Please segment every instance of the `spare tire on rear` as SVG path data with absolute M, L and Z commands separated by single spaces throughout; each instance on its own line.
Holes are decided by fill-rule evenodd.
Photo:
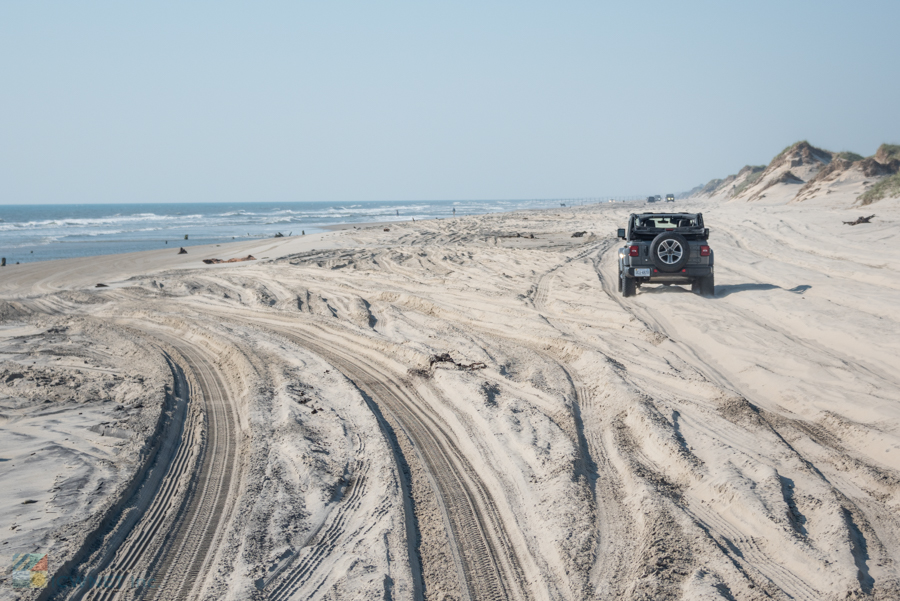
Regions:
M 679 271 L 684 268 L 688 261 L 690 249 L 686 238 L 677 232 L 662 232 L 651 241 L 650 252 L 651 260 L 658 270 L 664 272 L 674 272 Z

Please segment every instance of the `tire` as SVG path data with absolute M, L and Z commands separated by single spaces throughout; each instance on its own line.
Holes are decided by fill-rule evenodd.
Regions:
M 623 276 L 621 278 L 622 295 L 625 297 L 631 297 L 636 295 L 636 284 L 634 279 Z
M 623 287 L 623 277 L 621 268 L 620 267 L 618 274 L 618 292 L 622 293 Z
M 690 251 L 688 243 L 685 237 L 675 232 L 663 232 L 653 239 L 650 246 L 650 254 L 652 262 L 659 271 L 664 272 L 673 272 L 680 271 L 688 262 Z
M 709 276 L 698 278 L 692 281 L 691 291 L 705 297 L 714 297 L 715 295 L 714 274 L 710 274 Z

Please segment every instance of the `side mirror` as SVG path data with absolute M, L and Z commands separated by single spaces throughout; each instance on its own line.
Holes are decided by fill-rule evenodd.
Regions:
M 617 237 L 623 239 L 625 239 L 626 235 L 626 230 L 620 227 L 617 231 Z

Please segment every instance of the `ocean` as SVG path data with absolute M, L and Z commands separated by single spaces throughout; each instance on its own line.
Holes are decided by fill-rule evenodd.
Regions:
M 76 205 L 0 205 L 0 255 L 10 264 L 157 249 L 167 246 L 185 246 L 226 242 L 243 239 L 271 237 L 280 232 L 285 235 L 321 232 L 326 225 L 443 218 L 457 216 L 557 207 L 567 201 L 569 206 L 586 201 L 544 200 L 506 200 L 502 201 L 415 201 L 338 203 L 324 202 L 268 203 L 106 204 Z

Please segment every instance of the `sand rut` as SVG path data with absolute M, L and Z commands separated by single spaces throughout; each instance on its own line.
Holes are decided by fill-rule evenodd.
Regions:
M 191 392 L 199 395 L 207 412 L 208 433 L 201 461 L 201 468 L 177 529 L 168 536 L 167 544 L 154 573 L 159 586 L 155 599 L 178 599 L 194 597 L 202 588 L 204 579 L 233 508 L 235 487 L 241 475 L 237 454 L 237 420 L 231 399 L 215 364 L 203 351 L 178 340 L 168 339 L 183 354 L 199 388 Z
M 175 397 L 181 402 L 175 410 L 185 426 L 175 420 L 169 427 L 174 429 L 165 448 L 175 453 L 170 463 L 159 467 L 167 470 L 160 482 L 148 482 L 144 494 L 153 495 L 151 503 L 140 504 L 121 528 L 123 535 L 108 540 L 109 550 L 92 572 L 99 580 L 114 584 L 107 588 L 78 587 L 72 599 L 82 598 L 99 601 L 134 598 L 177 599 L 195 598 L 201 591 L 218 543 L 229 520 L 234 500 L 234 489 L 241 473 L 237 458 L 237 428 L 235 412 L 222 376 L 205 352 L 177 338 L 155 332 L 150 335 L 176 350 L 186 372 L 173 363 Z M 134 586 L 135 573 L 138 582 L 150 580 L 154 587 L 147 589 Z M 203 431 L 203 412 L 206 416 L 206 432 Z M 195 408 L 191 411 L 185 408 L 189 404 Z
M 476 473 L 455 447 L 451 436 L 437 420 L 425 410 L 425 405 L 414 392 L 385 370 L 347 353 L 344 349 L 299 331 L 281 329 L 280 333 L 331 361 L 352 381 L 395 417 L 422 457 L 436 485 L 444 507 L 460 562 L 459 568 L 467 595 L 471 600 L 492 599 L 530 599 L 531 595 L 516 553 L 508 539 L 503 522 L 494 506 L 493 499 Z

